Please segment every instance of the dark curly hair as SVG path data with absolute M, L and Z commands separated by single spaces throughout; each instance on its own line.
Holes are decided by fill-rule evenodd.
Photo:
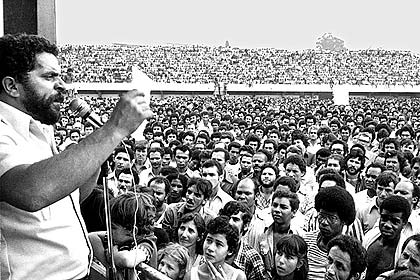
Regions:
M 198 213 L 189 213 L 184 215 L 183 215 L 178 222 L 178 224 L 175 232 L 176 236 L 176 240 L 178 240 L 178 231 L 181 225 L 188 222 L 193 221 L 197 229 L 198 234 L 198 238 L 196 246 L 196 253 L 198 254 L 202 254 L 202 245 L 204 240 L 204 236 L 206 231 L 206 227 L 205 222 L 201 215 Z
M 321 188 L 315 197 L 315 209 L 319 212 L 321 209 L 332 212 L 336 212 L 340 219 L 347 225 L 349 225 L 354 222 L 356 214 L 355 205 L 354 201 L 352 197 L 349 192 L 342 188 L 338 187 Z
M 239 243 L 239 234 L 238 229 L 231 225 L 230 225 L 229 221 L 229 217 L 225 216 L 218 216 L 209 222 L 207 226 L 207 232 L 206 239 L 209 233 L 210 234 L 214 234 L 212 235 L 219 234 L 224 235 L 226 238 L 228 247 L 228 251 L 231 253 L 235 253 L 237 251 Z
M 0 38 L 0 79 L 2 80 L 4 77 L 9 76 L 14 78 L 21 82 L 25 80 L 27 73 L 33 70 L 35 66 L 36 55 L 44 52 L 53 54 L 54 56 L 58 56 L 58 50 L 57 46 L 53 44 L 46 39 L 37 35 L 19 34 L 9 34 Z
M 229 202 L 219 211 L 219 215 L 223 215 L 229 217 L 230 217 L 237 214 L 240 212 L 243 212 L 242 219 L 244 226 L 249 224 L 252 218 L 252 214 L 251 214 L 250 210 L 244 202 L 240 202 L 235 200 Z
M 388 197 L 384 200 L 380 206 L 380 212 L 382 212 L 382 210 L 387 210 L 393 213 L 402 213 L 402 217 L 401 217 L 404 223 L 406 223 L 411 213 L 411 208 L 409 203 L 406 198 L 396 195 L 391 195 L 393 196 Z
M 341 251 L 346 252 L 350 255 L 351 262 L 351 266 L 350 277 L 355 275 L 358 273 L 362 273 L 365 269 L 367 264 L 366 261 L 366 250 L 359 241 L 350 236 L 346 235 L 339 235 L 335 237 L 330 241 L 329 241 L 327 246 L 329 252 L 332 247 L 337 246 Z

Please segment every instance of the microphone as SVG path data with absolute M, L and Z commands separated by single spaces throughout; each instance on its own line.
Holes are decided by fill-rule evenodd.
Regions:
M 78 98 L 74 98 L 69 104 L 69 108 L 72 112 L 74 114 L 77 116 L 81 117 L 86 120 L 90 123 L 96 128 L 100 128 L 103 125 L 101 121 L 99 116 L 94 112 L 91 109 L 87 103 L 83 100 Z

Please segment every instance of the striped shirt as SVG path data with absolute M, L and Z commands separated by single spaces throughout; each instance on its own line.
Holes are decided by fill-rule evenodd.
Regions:
M 306 242 L 308 246 L 308 255 L 307 253 L 309 269 L 308 274 L 308 280 L 323 280 L 326 272 L 326 268 L 328 253 L 320 250 L 317 244 L 317 237 L 318 239 L 319 230 L 315 230 L 317 231 L 312 231 L 305 234 L 303 238 Z

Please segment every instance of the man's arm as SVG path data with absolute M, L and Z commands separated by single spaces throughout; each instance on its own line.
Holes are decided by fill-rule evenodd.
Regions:
M 134 132 L 142 122 L 153 114 L 145 101 L 143 94 L 133 90 L 122 95 L 109 120 L 104 126 L 87 137 L 77 145 L 73 145 L 61 153 L 50 158 L 28 165 L 20 165 L 12 168 L 0 177 L 0 200 L 26 211 L 35 212 L 54 203 L 68 195 L 78 188 L 87 185 L 86 181 L 95 175 L 101 165 L 108 157 L 124 137 Z

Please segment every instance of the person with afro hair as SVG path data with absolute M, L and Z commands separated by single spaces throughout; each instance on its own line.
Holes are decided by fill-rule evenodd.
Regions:
M 321 188 L 315 197 L 315 208 L 318 213 L 318 229 L 313 231 L 308 232 L 304 235 L 304 239 L 308 245 L 308 260 L 309 268 L 308 279 L 324 279 L 326 268 L 325 264 L 327 263 L 328 255 L 328 249 L 327 245 L 329 241 L 343 232 L 344 226 L 349 226 L 354 222 L 356 214 L 355 206 L 353 198 L 344 188 L 336 187 Z

